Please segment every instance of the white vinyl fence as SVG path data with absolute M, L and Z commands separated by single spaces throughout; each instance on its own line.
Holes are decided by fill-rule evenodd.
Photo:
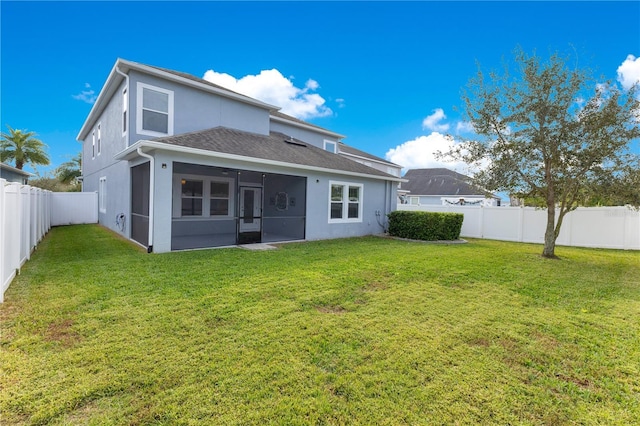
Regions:
M 464 217 L 461 233 L 461 237 L 480 238 L 531 243 L 544 243 L 547 214 L 546 209 L 537 209 L 533 207 L 491 207 L 469 206 L 422 206 L 399 204 L 397 210 L 445 212 L 463 213 Z M 593 207 L 591 208 L 578 208 L 565 216 L 557 242 L 558 245 L 615 249 L 640 250 L 640 212 L 626 207 Z
M 52 226 L 72 224 L 91 223 L 98 223 L 97 193 L 55 193 L 26 185 L 10 182 L 0 178 L 0 303 L 4 301 L 4 293 L 24 263 L 29 260 L 32 252 Z

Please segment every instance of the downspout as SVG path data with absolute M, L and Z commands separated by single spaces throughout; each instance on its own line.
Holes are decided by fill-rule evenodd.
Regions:
M 155 173 L 154 166 L 154 157 L 150 155 L 143 152 L 141 147 L 137 147 L 137 153 L 142 157 L 149 159 L 150 163 L 150 169 L 149 192 L 149 222 L 148 241 L 148 245 L 147 252 L 150 253 L 153 251 L 153 236 L 154 214 L 154 177 Z
M 129 78 L 128 74 L 124 73 L 116 66 L 115 69 L 116 72 L 121 75 L 125 78 L 126 84 L 127 93 L 129 97 L 129 99 L 131 95 L 129 89 Z M 129 128 L 128 124 L 127 126 L 127 130 Z M 127 111 L 129 111 L 129 108 L 127 108 Z

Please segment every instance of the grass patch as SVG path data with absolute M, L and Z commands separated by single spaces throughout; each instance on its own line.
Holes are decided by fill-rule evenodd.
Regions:
M 4 424 L 332 424 L 639 424 L 640 412 L 640 253 L 558 247 L 561 262 L 541 259 L 540 246 L 476 240 L 464 245 L 431 245 L 373 237 L 287 244 L 270 251 L 223 249 L 149 255 L 97 226 L 54 227 L 12 284 L 0 309 L 0 422 Z

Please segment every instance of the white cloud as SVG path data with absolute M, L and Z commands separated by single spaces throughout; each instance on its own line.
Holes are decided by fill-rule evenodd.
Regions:
M 420 136 L 413 140 L 405 142 L 395 148 L 390 149 L 385 156 L 387 160 L 400 165 L 405 169 L 445 167 L 444 168 L 461 171 L 466 169 L 466 164 L 461 162 L 446 162 L 435 158 L 436 151 L 447 152 L 453 147 L 455 142 L 450 138 L 438 132 L 433 132 L 427 136 Z
M 97 96 L 94 91 L 91 87 L 89 83 L 85 83 L 85 86 L 84 84 L 86 90 L 81 91 L 80 93 L 76 95 L 72 95 L 72 98 L 78 100 L 85 102 L 89 104 L 94 104 L 97 98 Z
M 475 129 L 474 128 L 472 123 L 471 122 L 463 121 L 459 121 L 456 126 L 456 132 L 457 134 L 464 133 L 473 133 Z
M 441 120 L 446 119 L 446 115 L 444 113 L 443 109 L 437 107 L 432 114 L 426 117 L 423 121 L 423 129 L 431 130 L 437 132 L 446 132 L 450 127 L 448 123 L 440 123 Z
M 238 79 L 226 73 L 219 73 L 213 70 L 206 71 L 203 78 L 208 81 L 234 91 L 282 108 L 282 112 L 300 119 L 306 119 L 331 115 L 332 111 L 325 103 L 325 99 L 316 93 L 311 93 L 320 87 L 317 81 L 311 79 L 307 80 L 304 88 L 299 88 L 293 85 L 292 78 L 286 78 L 276 69 L 263 70 L 257 75 L 248 75 Z
M 629 54 L 625 60 L 617 69 L 618 80 L 622 85 L 624 89 L 628 90 L 636 83 L 640 83 L 640 57 L 637 58 L 633 55 Z

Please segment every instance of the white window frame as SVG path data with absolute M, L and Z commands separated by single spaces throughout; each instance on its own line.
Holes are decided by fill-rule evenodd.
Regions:
M 122 92 L 123 105 L 122 116 L 123 123 L 122 124 L 122 136 L 126 136 L 128 131 L 128 86 L 125 86 Z
M 323 149 L 330 152 L 335 153 L 337 153 L 337 142 L 329 140 L 324 140 L 323 143 Z M 328 149 L 328 146 L 332 145 L 333 145 L 333 149 Z
M 412 205 L 420 205 L 420 197 L 418 196 L 409 196 L 409 204 Z
M 364 184 L 359 183 L 336 181 L 329 181 L 328 208 L 328 221 L 330 224 L 341 223 L 359 223 L 363 222 L 364 187 Z M 332 190 L 333 186 L 343 186 L 342 214 L 342 218 L 331 218 Z M 358 213 L 358 217 L 354 218 L 348 218 L 349 200 L 349 187 L 355 187 L 359 188 Z
M 136 131 L 138 134 L 152 136 L 168 136 L 173 135 L 174 127 L 174 93 L 173 91 L 150 85 L 145 83 L 138 82 L 136 92 Z M 167 111 L 168 118 L 167 133 L 158 132 L 150 130 L 143 129 L 143 95 L 144 89 L 150 90 L 166 94 L 168 95 L 168 113 Z M 150 110 L 164 114 L 166 112 Z
M 95 130 L 93 130 L 92 133 L 92 159 L 95 159 L 95 149 L 96 141 L 95 134 Z
M 101 153 L 101 122 L 99 122 L 97 126 L 97 155 L 99 156 Z
M 104 213 L 106 213 L 106 204 L 107 180 L 106 176 L 104 176 L 99 178 L 98 196 L 99 208 L 99 212 Z
M 173 188 L 173 218 L 190 219 L 200 219 L 205 218 L 214 220 L 218 219 L 227 220 L 235 217 L 235 179 L 226 177 L 197 175 L 189 174 L 174 175 Z M 182 215 L 182 207 L 181 203 L 182 197 L 182 179 L 189 180 L 203 181 L 202 208 L 202 215 Z M 229 183 L 229 207 L 227 215 L 210 215 L 211 187 L 212 182 L 222 183 L 220 182 Z

